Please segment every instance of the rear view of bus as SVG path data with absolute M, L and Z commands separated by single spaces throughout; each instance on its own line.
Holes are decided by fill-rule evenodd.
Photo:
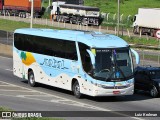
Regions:
M 116 36 L 107 34 L 103 34 L 99 32 L 92 32 L 68 30 L 62 30 L 40 29 L 19 29 L 14 32 L 13 55 L 13 71 L 15 75 L 21 78 L 27 79 L 31 86 L 35 86 L 36 83 L 40 83 L 72 91 L 77 98 L 80 98 L 83 94 L 91 96 L 113 96 L 128 95 L 132 95 L 134 91 L 134 83 L 133 68 L 132 53 L 134 54 L 136 59 L 136 63 L 139 63 L 139 57 L 136 51 L 130 48 L 130 47 L 125 41 L 120 38 Z

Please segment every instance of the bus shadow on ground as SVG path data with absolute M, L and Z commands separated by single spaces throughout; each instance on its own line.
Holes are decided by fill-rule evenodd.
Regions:
M 98 102 L 122 102 L 137 101 L 141 101 L 149 99 L 154 99 L 150 97 L 148 93 L 142 92 L 143 93 L 138 93 L 137 95 L 137 93 L 132 95 L 120 96 L 111 96 L 97 97 L 84 96 L 84 99 L 88 99 Z
M 70 91 L 59 88 L 47 85 L 39 83 L 37 83 L 35 87 L 38 88 L 43 88 L 49 92 L 51 95 L 52 93 L 51 92 L 53 91 L 57 93 L 58 94 L 64 94 L 68 95 L 73 96 L 73 95 L 72 91 Z M 21 81 L 26 84 L 28 84 L 28 81 L 26 80 Z
M 141 101 L 149 99 L 155 99 L 157 98 L 153 98 L 149 96 L 149 93 L 141 91 L 137 91 L 139 92 L 136 92 L 136 94 L 123 96 L 109 96 L 95 97 L 84 95 L 83 95 L 81 99 L 92 100 L 90 101 L 101 102 L 122 102 L 137 101 Z M 73 94 L 73 92 L 71 91 L 66 90 L 59 88 L 47 85 L 41 84 L 42 83 L 37 83 L 36 87 L 39 88 L 43 88 L 49 92 L 51 95 L 53 90 L 55 93 L 56 91 L 56 94 L 60 95 L 64 95 L 65 93 L 65 96 L 74 97 Z M 24 80 L 22 82 L 26 84 L 28 84 L 28 81 Z

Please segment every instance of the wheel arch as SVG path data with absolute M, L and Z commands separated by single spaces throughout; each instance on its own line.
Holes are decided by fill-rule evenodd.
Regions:
M 28 80 L 29 78 L 29 73 L 34 71 L 30 68 L 29 67 L 28 71 L 27 75 L 28 73 Z
M 79 83 L 79 81 L 75 78 L 73 78 L 71 84 L 71 91 L 73 91 L 73 86 L 76 81 Z

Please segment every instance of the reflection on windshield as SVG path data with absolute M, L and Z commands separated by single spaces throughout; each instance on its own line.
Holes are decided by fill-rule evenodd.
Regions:
M 113 81 L 125 80 L 127 78 L 132 76 L 133 74 L 132 64 L 131 57 L 130 53 L 129 48 L 121 48 L 117 49 L 96 49 L 95 52 L 95 59 L 96 61 L 94 74 L 93 76 L 97 79 L 101 79 L 106 81 L 115 80 Z

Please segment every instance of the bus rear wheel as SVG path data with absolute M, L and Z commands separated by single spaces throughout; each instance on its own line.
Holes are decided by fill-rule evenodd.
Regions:
M 78 81 L 74 81 L 76 82 L 73 84 L 73 92 L 76 98 L 81 98 L 82 94 L 80 92 L 80 87 Z
M 36 85 L 35 79 L 33 71 L 30 71 L 28 74 L 28 82 L 31 87 L 35 87 Z

